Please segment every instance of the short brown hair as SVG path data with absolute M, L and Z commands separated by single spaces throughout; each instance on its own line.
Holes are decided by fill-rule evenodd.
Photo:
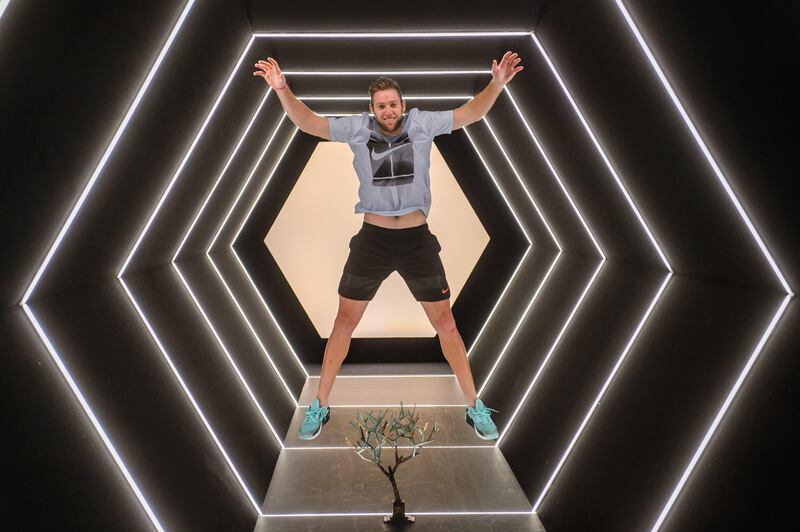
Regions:
M 382 76 L 373 81 L 369 86 L 368 91 L 371 103 L 373 103 L 373 96 L 375 92 L 390 89 L 395 89 L 398 93 L 402 103 L 403 97 L 399 84 L 392 78 Z

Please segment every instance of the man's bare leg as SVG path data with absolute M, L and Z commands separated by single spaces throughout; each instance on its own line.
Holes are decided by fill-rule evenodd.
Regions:
M 457 378 L 463 394 L 469 406 L 474 408 L 477 395 L 466 352 L 465 346 L 456 326 L 450 306 L 450 299 L 434 302 L 420 302 L 434 328 L 439 336 L 440 344 L 445 357 Z
M 318 388 L 317 397 L 322 407 L 328 405 L 328 399 L 336 377 L 344 360 L 347 355 L 351 341 L 352 333 L 360 321 L 365 311 L 369 301 L 353 300 L 339 296 L 339 307 L 332 331 L 326 344 Z

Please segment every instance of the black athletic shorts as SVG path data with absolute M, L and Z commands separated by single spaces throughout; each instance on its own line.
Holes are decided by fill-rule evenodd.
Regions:
M 395 270 L 401 275 L 417 301 L 438 301 L 450 298 L 450 292 L 445 273 L 439 254 L 441 247 L 437 239 L 430 231 L 427 223 L 416 227 L 397 229 L 390 229 L 364 222 L 362 228 L 351 240 L 349 245 L 350 251 L 337 292 L 343 297 L 356 300 L 372 300 L 383 281 Z

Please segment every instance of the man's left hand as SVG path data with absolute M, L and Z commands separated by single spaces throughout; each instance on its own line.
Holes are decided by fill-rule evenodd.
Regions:
M 515 74 L 524 68 L 521 66 L 517 66 L 521 60 L 518 56 L 518 54 L 507 51 L 503 56 L 499 64 L 494 59 L 492 63 L 492 77 L 495 82 L 501 85 L 505 85 L 513 78 Z

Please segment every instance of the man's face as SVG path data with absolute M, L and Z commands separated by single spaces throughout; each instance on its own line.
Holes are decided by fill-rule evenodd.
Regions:
M 370 111 L 374 114 L 377 121 L 382 129 L 388 132 L 393 132 L 400 128 L 402 116 L 406 108 L 405 102 L 401 100 L 399 93 L 396 89 L 387 89 L 374 92 L 370 106 Z

